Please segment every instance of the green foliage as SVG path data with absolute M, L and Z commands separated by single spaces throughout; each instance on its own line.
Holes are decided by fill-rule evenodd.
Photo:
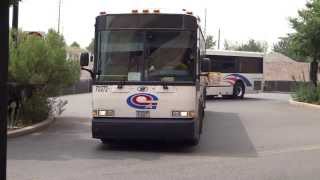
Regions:
M 291 34 L 293 41 L 295 41 L 297 45 L 303 54 L 306 55 L 318 58 L 320 57 L 320 51 L 319 53 L 320 47 L 320 0 L 311 0 L 306 4 L 306 8 L 297 12 L 299 16 L 295 18 L 291 18 L 290 21 L 292 26 L 296 31 L 295 33 Z
M 216 40 L 215 42 L 212 35 L 208 35 L 206 39 L 206 49 L 214 48 L 216 44 Z
M 23 84 L 29 84 L 40 85 L 48 96 L 54 96 L 58 94 L 62 88 L 69 86 L 75 83 L 79 78 L 80 72 L 80 68 L 75 62 L 67 61 L 66 56 L 65 43 L 62 36 L 52 30 L 51 29 L 48 33 L 46 38 L 44 39 L 34 36 L 27 35 L 20 33 L 21 35 L 18 48 L 11 48 L 10 51 L 10 63 L 9 70 L 12 77 L 16 82 Z
M 274 44 L 273 49 L 274 52 L 280 53 L 289 57 L 294 60 L 304 62 L 310 61 L 310 58 L 306 57 L 300 50 L 297 45 L 295 41 L 294 42 L 291 36 L 289 36 L 287 37 L 280 38 L 280 40 L 278 43 Z
M 80 48 L 80 46 L 77 42 L 74 42 L 70 45 L 71 47 Z
M 37 87 L 33 92 L 33 96 L 29 99 L 23 102 L 22 116 L 27 120 L 32 120 L 39 121 L 38 117 L 43 120 L 47 116 L 50 109 L 50 102 L 47 98 L 59 95 L 63 88 L 70 86 L 79 80 L 80 74 L 80 68 L 77 62 L 66 60 L 66 46 L 63 37 L 53 30 L 50 30 L 45 38 L 41 38 L 37 36 L 29 35 L 20 32 L 19 34 L 18 47 L 14 49 L 12 40 L 10 38 L 10 62 L 9 69 L 10 79 L 20 84 L 24 84 L 33 85 Z
M 35 92 L 32 97 L 25 100 L 22 108 L 21 113 L 23 121 L 23 125 L 29 125 L 34 124 L 40 122 L 48 117 L 50 110 L 49 101 L 46 95 L 42 94 L 39 92 Z
M 225 41 L 224 45 L 226 50 L 242 51 L 257 52 L 266 52 L 268 48 L 268 46 L 266 42 L 262 42 L 251 39 L 248 42 L 240 45 L 236 43 L 228 42 L 230 41 Z
M 94 37 L 87 48 L 86 48 L 90 53 L 94 53 L 95 41 Z
M 315 104 L 319 104 L 320 106 L 320 87 L 316 87 L 312 85 L 308 84 L 299 84 L 293 95 L 294 100 L 301 102 L 311 103 Z
M 236 49 L 236 45 L 233 43 L 227 40 L 225 40 L 224 45 L 224 49 L 227 50 L 235 50 Z
M 298 17 L 289 19 L 293 28 L 296 32 L 291 34 L 292 39 L 296 46 L 299 51 L 299 53 L 305 56 L 309 56 L 313 60 L 312 67 L 315 71 L 310 72 L 310 78 L 315 86 L 317 85 L 317 80 L 316 82 L 317 76 L 318 68 L 313 66 L 317 66 L 316 61 L 320 60 L 320 0 L 311 0 L 307 2 L 305 9 L 298 11 Z

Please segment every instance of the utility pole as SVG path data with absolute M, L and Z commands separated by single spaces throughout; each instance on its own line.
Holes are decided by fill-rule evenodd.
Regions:
M 7 160 L 7 97 L 7 82 L 8 76 L 9 42 L 9 0 L 1 0 L 0 3 L 0 180 L 6 180 Z
M 58 30 L 57 31 L 59 35 L 60 33 L 60 28 L 61 14 L 61 8 L 62 0 L 59 0 L 59 6 L 58 19 Z
M 218 36 L 218 50 L 220 50 L 221 36 L 221 31 L 219 27 Z
M 19 0 L 14 0 L 13 4 L 12 21 L 12 30 L 13 28 L 12 36 L 14 43 L 15 47 L 17 47 L 18 41 L 18 30 L 19 26 L 18 25 L 19 21 L 18 23 L 19 17 Z
M 207 36 L 206 32 L 207 34 L 207 8 L 205 8 L 205 19 L 204 32 L 205 38 Z

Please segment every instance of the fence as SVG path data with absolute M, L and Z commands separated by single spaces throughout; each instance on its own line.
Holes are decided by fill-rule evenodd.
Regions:
M 88 93 L 92 91 L 92 81 L 91 79 L 88 79 L 84 80 L 80 80 L 79 82 L 72 86 L 63 90 L 62 94 L 64 95 L 75 94 Z
M 265 81 L 264 86 L 264 91 L 267 92 L 293 92 L 299 83 L 298 83 L 294 81 Z

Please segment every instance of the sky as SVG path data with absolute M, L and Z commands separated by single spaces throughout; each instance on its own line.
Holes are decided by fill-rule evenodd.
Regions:
M 62 0 L 61 21 L 61 30 L 68 44 L 77 41 L 83 47 L 87 47 L 94 35 L 94 28 L 95 18 L 100 12 L 104 11 L 108 13 L 127 13 L 134 9 L 161 9 L 163 13 L 167 11 L 174 12 L 182 12 L 182 8 L 193 12 L 201 18 L 202 26 L 204 26 L 205 9 L 207 9 L 207 34 L 213 35 L 216 40 L 219 28 L 221 31 L 221 41 L 227 40 L 242 43 L 250 39 L 254 39 L 267 42 L 271 47 L 281 37 L 286 36 L 286 34 L 293 31 L 290 26 L 287 18 L 297 16 L 297 11 L 305 6 L 306 0 Z M 41 31 L 46 32 L 50 28 L 57 29 L 58 23 L 58 8 L 59 0 L 23 0 L 20 4 L 19 26 L 25 31 Z

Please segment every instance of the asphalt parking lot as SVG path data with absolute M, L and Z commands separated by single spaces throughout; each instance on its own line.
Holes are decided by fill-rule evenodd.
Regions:
M 242 179 L 246 180 L 253 179 L 298 179 L 319 179 L 320 175 L 320 110 L 295 106 L 288 104 L 289 95 L 264 93 L 256 95 L 249 95 L 243 100 L 216 99 L 208 101 L 207 105 L 204 131 L 200 144 L 196 147 L 183 147 L 178 144 L 161 144 L 146 142 L 141 142 L 127 145 L 123 144 L 110 146 L 103 145 L 97 140 L 92 139 L 90 127 L 91 96 L 87 94 L 62 97 L 69 101 L 66 111 L 57 119 L 56 123 L 46 130 L 22 137 L 9 140 L 8 155 L 8 179 L 27 180 L 82 180 L 92 179 L 96 180 L 113 179 L 119 180 L 124 179 L 162 179 Z

